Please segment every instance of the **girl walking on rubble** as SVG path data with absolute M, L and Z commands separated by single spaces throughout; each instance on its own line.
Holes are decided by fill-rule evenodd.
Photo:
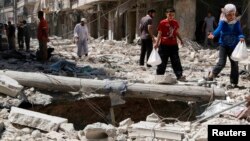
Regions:
M 238 62 L 231 59 L 230 57 L 234 49 L 238 43 L 239 41 L 244 42 L 245 40 L 242 31 L 240 23 L 237 19 L 236 16 L 236 9 L 235 5 L 231 4 L 226 4 L 222 12 L 225 18 L 224 18 L 220 21 L 219 25 L 215 31 L 208 36 L 208 38 L 212 39 L 220 35 L 219 44 L 220 44 L 219 51 L 219 60 L 218 62 L 211 73 L 209 73 L 207 80 L 213 80 L 222 70 L 225 67 L 227 58 L 227 55 L 231 63 L 231 72 L 230 77 L 231 87 L 236 88 L 234 87 L 238 87 L 239 71 Z

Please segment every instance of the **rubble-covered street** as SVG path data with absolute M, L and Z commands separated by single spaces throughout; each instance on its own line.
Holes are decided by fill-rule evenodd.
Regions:
M 163 105 L 156 105 L 157 101 L 133 99 L 124 99 L 126 103 L 122 103 L 122 107 L 118 108 L 113 107 L 116 121 L 115 126 L 111 125 L 112 119 L 109 110 L 112 106 L 112 102 L 106 98 L 102 100 L 97 98 L 104 97 L 92 89 L 84 89 L 78 92 L 63 93 L 52 91 L 42 91 L 36 88 L 25 87 L 22 95 L 18 94 L 16 98 L 11 96 L 1 95 L 0 103 L 2 108 L 0 114 L 1 120 L 2 140 L 84 140 L 94 138 L 104 139 L 109 136 L 109 140 L 153 140 L 192 140 L 197 141 L 206 140 L 206 132 L 208 124 L 249 124 L 248 120 L 247 109 L 244 104 L 231 110 L 217 115 L 200 124 L 196 123 L 194 118 L 200 114 L 201 118 L 222 110 L 244 100 L 249 94 L 249 74 L 247 68 L 248 64 L 240 64 L 241 75 L 240 76 L 240 85 L 243 88 L 227 89 L 229 79 L 228 75 L 230 71 L 229 63 L 214 83 L 209 84 L 203 83 L 203 79 L 216 61 L 218 57 L 218 50 L 204 49 L 196 43 L 188 40 L 186 40 L 185 46 L 180 47 L 180 57 L 183 64 L 184 73 L 187 77 L 187 82 L 176 81 L 169 63 L 167 70 L 167 75 L 158 77 L 155 74 L 156 67 L 149 68 L 139 66 L 138 63 L 140 51 L 140 46 L 136 44 L 128 44 L 124 41 L 112 41 L 100 39 L 91 39 L 89 46 L 90 51 L 89 56 L 78 60 L 75 53 L 76 47 L 71 40 L 64 39 L 54 36 L 50 38 L 49 46 L 55 49 L 49 62 L 45 64 L 40 63 L 35 60 L 32 53 L 38 48 L 38 41 L 32 38 L 32 52 L 28 53 L 21 51 L 13 53 L 9 56 L 4 56 L 7 51 L 1 52 L 1 67 L 5 70 L 10 70 L 24 72 L 37 72 L 46 75 L 51 74 L 61 76 L 74 77 L 100 80 L 104 81 L 109 80 L 115 80 L 123 82 L 169 85 L 196 86 L 216 88 L 222 88 L 226 90 L 226 99 L 213 103 L 205 102 L 201 104 L 188 101 L 181 103 L 168 101 L 171 106 L 161 100 L 157 100 Z M 24 112 L 18 108 L 14 110 L 12 106 L 25 108 L 40 113 Z M 148 109 L 147 112 L 138 114 L 138 107 Z M 38 115 L 42 113 L 49 114 L 59 117 L 51 117 L 48 115 Z M 135 103 L 145 103 L 147 107 Z M 160 106 L 167 107 L 159 111 Z M 81 117 L 73 115 L 79 112 Z M 74 105 L 70 104 L 70 100 L 74 102 Z M 79 119 L 69 118 L 72 116 Z M 53 102 L 59 103 L 55 106 Z M 128 111 L 128 107 L 133 108 Z M 172 109 L 176 109 L 174 114 Z M 61 114 L 66 117 L 60 117 Z M 211 102 L 213 98 L 211 94 Z M 70 121 L 75 122 L 74 125 Z
M 0 0 L 0 141 L 205 141 L 226 140 L 249 141 L 250 131 L 250 12 L 250 0 Z

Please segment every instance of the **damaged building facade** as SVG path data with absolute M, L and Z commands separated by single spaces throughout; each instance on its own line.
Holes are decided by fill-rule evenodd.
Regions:
M 95 38 L 102 38 L 112 40 L 119 40 L 124 39 L 129 42 L 133 42 L 133 40 L 139 36 L 138 26 L 141 18 L 146 15 L 148 9 L 156 9 L 157 13 L 154 20 L 155 34 L 157 34 L 157 26 L 161 19 L 165 18 L 165 10 L 169 7 L 174 7 L 176 10 L 176 17 L 180 24 L 180 32 L 182 36 L 191 39 L 202 40 L 202 34 L 201 30 L 204 18 L 206 15 L 207 11 L 212 11 L 212 13 L 216 18 L 217 22 L 219 20 L 220 10 L 226 3 L 234 3 L 237 7 L 240 14 L 244 13 L 242 20 L 242 26 L 246 35 L 248 35 L 250 21 L 248 17 L 250 12 L 247 8 L 248 2 L 247 0 L 220 0 L 219 2 L 215 0 L 142 0 L 17 0 L 17 20 L 25 19 L 36 26 L 38 21 L 36 16 L 37 10 L 43 10 L 46 14 L 46 19 L 48 20 L 50 28 L 50 35 L 54 35 L 61 36 L 65 38 L 71 38 L 73 33 L 74 26 L 80 21 L 80 18 L 85 17 L 88 21 L 88 26 L 91 36 Z M 8 1 L 5 6 L 1 9 L 1 21 L 13 20 L 13 5 Z

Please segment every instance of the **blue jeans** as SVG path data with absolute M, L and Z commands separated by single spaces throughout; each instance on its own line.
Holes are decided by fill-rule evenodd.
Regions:
M 213 74 L 216 76 L 220 73 L 225 66 L 226 65 L 227 57 L 229 58 L 231 65 L 230 82 L 233 84 L 238 84 L 239 76 L 239 71 L 238 62 L 231 59 L 230 57 L 234 49 L 226 46 L 220 46 L 219 49 L 219 60 L 213 70 Z

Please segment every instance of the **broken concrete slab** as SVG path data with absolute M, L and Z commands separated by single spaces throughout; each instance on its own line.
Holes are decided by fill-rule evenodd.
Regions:
M 129 126 L 135 123 L 130 119 L 132 118 L 127 118 L 129 119 L 125 119 L 125 120 L 120 122 L 119 125 L 118 129 L 117 127 L 117 133 L 119 134 L 128 132 L 127 131 Z
M 208 107 L 207 108 L 201 115 L 197 116 L 200 117 L 207 117 L 212 115 L 218 112 L 228 108 L 234 105 L 234 103 L 229 103 L 225 100 L 216 100 Z M 238 105 L 238 106 L 228 110 L 221 113 L 220 115 L 229 115 L 235 117 L 239 117 L 242 113 L 244 111 L 247 109 L 244 104 L 240 104 L 242 105 Z
M 53 116 L 48 115 L 40 113 L 27 110 L 15 107 L 13 107 L 12 106 L 11 111 L 8 117 L 9 121 L 13 123 L 22 125 L 39 129 L 45 131 L 56 131 L 60 125 L 60 124 L 65 123 L 69 122 L 68 121 L 67 119 Z
M 16 97 L 20 92 L 23 88 L 23 86 L 22 86 L 15 80 L 5 75 L 0 75 L 0 93 L 2 93 L 12 97 Z
M 129 126 L 135 123 L 134 122 L 134 121 L 131 120 L 131 118 L 128 118 L 124 120 L 119 123 L 119 126 Z
M 184 131 L 182 126 L 173 125 L 169 125 L 160 123 L 156 123 L 148 122 L 141 121 L 141 122 L 131 125 L 128 130 L 128 136 L 132 138 L 143 137 L 153 137 L 161 139 L 171 140 L 180 141 L 183 139 L 184 135 Z

